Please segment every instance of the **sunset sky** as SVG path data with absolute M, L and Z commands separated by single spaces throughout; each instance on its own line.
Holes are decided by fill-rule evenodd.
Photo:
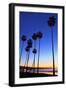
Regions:
M 21 61 L 22 63 L 20 64 L 24 65 L 26 58 L 26 54 L 25 49 L 27 45 L 27 41 L 24 43 L 24 46 L 21 45 L 23 45 L 21 40 L 21 36 L 24 35 L 26 36 L 27 40 L 30 39 L 31 38 L 32 40 L 32 36 L 34 32 L 37 33 L 35 32 L 41 31 L 43 34 L 43 36 L 41 40 L 40 49 L 40 67 L 51 66 L 52 66 L 53 61 L 52 58 L 52 43 L 51 38 L 52 40 L 51 35 L 51 28 L 49 27 L 47 22 L 49 17 L 51 16 L 55 16 L 56 20 L 56 23 L 53 29 L 54 46 L 55 63 L 57 67 L 58 61 L 58 50 L 57 52 L 58 48 L 58 20 L 57 22 L 58 18 L 58 16 L 55 12 L 54 14 L 52 13 L 42 13 L 28 12 L 20 12 L 20 17 L 19 15 L 20 19 L 19 18 L 20 26 L 20 30 L 19 28 L 20 32 L 20 44 L 19 42 L 20 46 L 19 44 L 20 51 L 18 52 L 22 55 Z M 33 61 L 34 56 L 32 52 L 32 51 L 34 47 L 34 43 L 33 42 L 33 46 L 30 51 L 29 65 L 31 65 Z M 36 58 L 36 63 L 37 65 L 38 57 L 38 53 L 37 51 Z M 38 39 L 36 42 L 36 49 L 38 49 Z M 22 54 L 21 54 L 21 50 L 22 50 Z

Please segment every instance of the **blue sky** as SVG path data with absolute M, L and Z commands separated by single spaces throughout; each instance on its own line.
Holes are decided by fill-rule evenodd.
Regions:
M 25 48 L 27 45 L 27 41 L 23 44 L 25 45 L 23 46 L 21 39 L 21 36 L 24 35 L 26 35 L 27 40 L 29 39 L 30 39 L 34 32 L 36 32 L 41 31 L 43 34 L 43 36 L 41 40 L 41 44 L 39 45 L 41 45 L 40 52 L 40 63 L 43 64 L 41 63 L 47 64 L 45 63 L 51 64 L 52 62 L 52 43 L 51 39 L 52 41 L 51 34 L 51 28 L 49 27 L 47 22 L 49 17 L 51 16 L 55 16 L 56 20 L 56 23 L 54 27 L 53 28 L 53 33 L 54 45 L 55 63 L 57 64 L 58 57 L 57 53 L 58 55 L 57 47 L 58 49 L 58 40 L 57 42 L 58 38 L 58 15 L 55 13 L 43 13 L 29 12 L 20 12 L 20 17 L 19 15 L 20 19 L 19 18 L 20 26 L 20 30 L 19 28 L 20 32 L 20 54 L 23 56 L 22 57 L 22 64 L 24 64 L 26 59 L 26 55 Z M 30 55 L 29 63 L 32 63 L 33 61 L 33 53 L 32 52 L 33 48 L 31 48 Z M 38 50 L 38 39 L 36 42 L 36 47 Z M 36 64 L 37 62 L 38 52 L 36 55 Z M 22 49 L 22 55 L 21 52 L 21 51 Z M 34 43 L 33 44 L 34 46 Z

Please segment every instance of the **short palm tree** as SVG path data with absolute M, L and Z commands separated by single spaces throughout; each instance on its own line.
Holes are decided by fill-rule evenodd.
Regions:
M 39 45 L 38 52 L 38 58 L 37 69 L 37 73 L 39 73 L 39 63 L 40 51 L 40 41 L 42 37 L 42 33 L 41 32 L 37 32 L 37 37 L 39 41 Z
M 54 53 L 54 48 L 53 35 L 53 27 L 55 24 L 56 23 L 55 18 L 56 17 L 53 16 L 49 17 L 48 22 L 48 26 L 51 27 L 51 35 L 52 39 L 51 37 L 52 43 L 52 50 L 53 62 L 53 75 L 55 75 L 55 66 Z
M 24 34 L 21 38 L 22 42 L 22 46 L 23 44 L 22 48 L 23 50 L 24 43 L 26 40 L 26 36 Z M 22 50 L 21 51 L 19 61 L 20 64 L 21 62 Z
M 32 51 L 34 55 L 33 65 L 34 69 L 33 68 L 33 73 L 35 73 L 35 56 L 37 52 L 37 50 L 36 49 L 32 49 L 34 50 Z
M 27 52 L 25 64 L 27 64 L 26 67 L 26 73 L 27 71 L 28 64 L 29 56 L 29 49 L 28 45 L 25 49 L 26 53 Z M 24 64 L 24 66 L 25 66 L 25 65 Z

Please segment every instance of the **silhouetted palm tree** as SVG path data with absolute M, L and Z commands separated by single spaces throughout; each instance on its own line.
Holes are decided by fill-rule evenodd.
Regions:
M 28 64 L 29 56 L 29 48 L 28 45 L 25 49 L 26 53 L 27 52 L 25 64 L 26 64 L 26 73 L 27 71 Z M 25 65 L 24 66 L 25 68 Z
M 33 51 L 32 51 L 34 55 L 33 66 L 34 70 L 33 68 L 33 73 L 35 73 L 35 56 L 37 52 L 36 48 L 35 50 L 34 48 Z
M 29 39 L 27 42 L 28 47 L 31 48 L 32 48 L 32 39 Z
M 32 38 L 34 41 L 34 48 L 36 48 L 36 42 L 37 36 L 35 32 L 32 36 Z
M 39 63 L 40 51 L 40 40 L 42 37 L 42 33 L 41 32 L 37 32 L 37 37 L 39 41 L 39 45 L 38 52 L 38 58 L 37 69 L 37 73 L 39 73 Z
M 27 46 L 26 51 L 28 52 L 28 56 L 26 62 L 27 60 L 27 66 L 26 66 L 28 70 L 28 65 L 30 53 L 30 48 L 32 48 L 32 40 L 30 38 L 27 42 L 28 45 Z
M 51 32 L 52 40 L 52 49 L 53 61 L 53 75 L 55 75 L 55 66 L 54 53 L 54 48 L 53 35 L 53 26 L 54 26 L 56 22 L 55 21 L 55 17 L 53 16 L 51 17 L 49 17 L 48 24 L 51 28 Z
M 21 37 L 22 43 L 23 41 L 22 45 L 22 49 L 23 49 L 24 43 L 26 40 L 26 36 L 24 35 Z M 19 61 L 20 64 L 21 62 L 22 50 L 21 51 Z
M 36 48 L 36 42 L 37 36 L 35 32 L 32 36 L 32 38 L 34 41 L 34 48 L 32 52 L 33 52 L 34 56 L 33 66 L 35 69 L 35 56 L 37 51 Z M 32 70 L 35 71 L 35 70 L 36 69 Z

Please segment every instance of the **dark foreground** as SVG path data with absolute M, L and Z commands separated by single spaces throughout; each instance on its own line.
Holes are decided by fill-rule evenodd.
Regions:
M 37 73 L 37 68 L 33 68 L 33 67 L 24 67 L 22 66 L 20 68 L 19 76 L 20 78 L 27 78 L 27 77 L 48 77 L 49 76 L 50 77 L 50 76 L 57 76 L 57 75 L 45 74 L 45 73 Z M 44 71 L 46 68 L 39 68 L 39 72 L 41 71 L 41 72 L 44 72 Z M 47 70 L 50 70 L 48 72 L 53 72 L 53 70 L 50 69 L 49 67 Z M 34 73 L 33 70 L 35 70 Z M 46 72 L 46 71 L 45 71 Z M 57 71 L 56 72 L 57 72 Z
M 20 78 L 24 78 L 31 77 L 43 77 L 54 76 L 49 74 L 36 73 L 32 73 L 26 72 L 28 73 L 24 72 L 20 72 Z M 58 75 L 53 75 L 56 76 Z

